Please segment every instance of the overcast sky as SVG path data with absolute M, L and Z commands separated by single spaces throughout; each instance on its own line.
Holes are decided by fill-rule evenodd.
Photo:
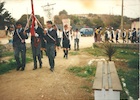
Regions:
M 42 7 L 40 6 L 46 5 L 48 3 L 57 3 L 53 6 L 54 10 L 54 15 L 58 15 L 59 11 L 63 10 L 64 8 L 68 13 L 69 14 L 87 14 L 91 13 L 96 14 L 108 14 L 121 15 L 121 0 L 33 0 L 34 2 L 34 4 L 35 14 L 39 14 L 41 16 L 45 16 L 45 14 Z M 30 0 L 0 0 L 1 1 L 5 1 L 5 8 L 12 13 L 12 16 L 17 19 L 18 19 L 22 16 L 21 15 L 29 13 L 28 14 L 32 13 L 31 12 L 31 4 Z M 140 0 L 124 0 L 124 15 L 130 17 L 134 18 L 139 17 L 140 17 Z

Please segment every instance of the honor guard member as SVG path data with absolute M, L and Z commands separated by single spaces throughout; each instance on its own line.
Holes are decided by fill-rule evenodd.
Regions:
M 75 52 L 77 50 L 79 50 L 79 42 L 81 35 L 79 31 L 78 30 L 77 28 L 76 31 L 74 35 L 74 48 Z
M 113 42 L 114 36 L 114 31 L 112 26 L 111 31 L 111 41 L 113 44 L 114 40 Z
M 37 60 L 38 58 L 40 69 L 42 66 L 41 53 L 41 37 L 43 33 L 43 29 L 38 26 L 36 21 L 35 23 L 35 27 L 34 25 L 35 32 L 35 36 L 31 36 L 31 42 L 32 52 L 34 64 L 34 66 L 33 70 L 36 70 L 37 68 Z
M 55 47 L 58 46 L 59 46 L 57 34 L 56 29 L 55 31 L 52 27 L 52 21 L 47 21 L 47 30 L 44 31 L 44 38 L 47 43 L 46 42 L 47 46 L 46 44 L 47 55 L 49 60 L 50 70 L 53 72 L 54 71 L 55 61 L 54 62 L 55 54 Z M 59 47 L 58 48 L 59 50 Z
M 22 24 L 19 22 L 16 23 L 16 28 L 14 32 L 13 38 L 13 42 L 14 54 L 17 65 L 17 71 L 20 70 L 21 67 L 21 71 L 24 71 L 26 63 L 26 46 L 25 39 L 29 38 L 28 37 L 26 33 L 25 34 L 23 27 L 22 29 Z M 21 53 L 21 57 L 20 59 L 20 55 Z M 19 60 L 22 59 L 21 61 Z
M 117 29 L 116 32 L 116 43 L 120 43 L 118 42 L 119 34 L 119 29 Z
M 63 37 L 62 35 L 63 39 L 62 42 L 63 46 L 64 58 L 68 59 L 68 51 L 70 43 L 70 34 L 68 29 L 68 25 L 64 25 Z
M 105 42 L 109 42 L 109 28 L 106 28 L 105 35 L 104 33 L 105 41 Z

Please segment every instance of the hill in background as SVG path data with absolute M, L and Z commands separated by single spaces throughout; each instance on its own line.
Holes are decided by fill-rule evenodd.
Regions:
M 54 20 L 55 24 L 62 25 L 62 19 L 69 18 L 71 21 L 71 26 L 75 28 L 90 27 L 95 28 L 100 27 L 100 26 L 104 28 L 105 27 L 114 27 L 114 29 L 120 28 L 121 24 L 121 16 L 119 15 L 115 15 L 99 14 L 91 14 L 93 13 L 87 14 L 76 14 L 68 15 L 68 13 L 64 10 L 62 11 L 60 11 L 59 15 L 55 15 L 54 18 Z M 131 26 L 131 18 L 129 18 L 125 16 L 124 17 L 124 27 L 125 29 L 129 29 Z

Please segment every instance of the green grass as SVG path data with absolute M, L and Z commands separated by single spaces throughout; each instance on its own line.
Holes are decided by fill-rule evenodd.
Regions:
M 14 52 L 8 51 L 2 53 L 2 57 L 13 56 L 14 54 Z
M 136 49 L 131 49 L 121 48 L 115 47 L 116 51 L 116 52 L 113 57 L 113 58 L 122 59 L 126 59 L 126 60 L 138 58 L 139 57 L 138 53 L 140 52 Z M 94 46 L 96 47 L 94 48 L 90 48 L 92 47 L 82 49 L 82 52 L 85 52 L 92 55 L 97 56 L 106 56 L 107 57 L 104 53 L 105 51 L 103 47 Z
M 104 51 L 103 49 L 97 47 L 95 48 L 87 47 L 89 48 L 86 48 L 82 49 L 82 52 L 85 52 L 95 56 L 105 56 Z
M 131 68 L 139 69 L 139 58 L 135 57 L 137 58 L 131 59 L 129 59 L 128 63 L 128 67 Z
M 85 79 L 85 81 L 86 81 L 90 84 L 87 84 L 83 86 L 79 87 L 85 90 L 86 92 L 91 93 L 92 91 L 91 85 L 93 84 L 93 77 L 95 76 L 96 68 L 97 67 L 93 66 L 86 65 L 84 66 L 74 66 L 67 69 L 67 70 L 77 76 Z
M 138 90 L 139 86 L 138 82 L 139 82 L 138 76 L 139 76 L 138 70 L 139 62 L 139 50 L 137 49 L 126 47 L 128 48 L 114 47 L 116 50 L 116 52 L 113 57 L 113 60 L 118 59 L 121 61 L 121 60 L 125 60 L 126 62 L 125 61 L 126 65 L 126 68 L 122 67 L 122 69 L 121 66 L 117 68 L 120 68 L 118 71 L 118 74 L 121 80 L 122 76 L 125 80 L 127 90 L 128 89 L 130 96 L 132 96 L 134 100 L 137 100 L 138 98 L 139 91 Z M 104 54 L 104 50 L 102 46 L 100 47 L 96 45 L 95 44 L 94 49 L 92 48 L 86 48 L 82 49 L 82 52 L 85 52 L 91 55 L 96 56 L 107 56 Z M 128 99 L 128 95 L 125 92 L 125 88 L 123 88 L 123 91 L 121 93 L 121 99 Z
M 95 76 L 96 67 L 87 65 L 86 66 L 82 66 L 80 67 L 76 66 L 68 68 L 67 70 L 72 73 L 73 73 L 77 76 L 87 78 L 93 76 L 91 77 Z
M 138 53 L 139 51 L 138 50 L 126 49 L 122 48 L 124 49 L 119 48 L 117 48 L 116 47 L 117 51 L 115 55 L 114 54 L 115 58 L 128 60 L 131 59 L 138 58 L 139 57 Z
M 12 59 L 11 58 L 9 63 L 1 63 L 0 66 L 0 75 L 5 73 L 8 72 L 8 71 L 16 68 L 16 64 L 13 58 Z
M 7 51 L 3 52 L 1 57 L 10 57 L 12 58 L 8 60 L 10 61 L 6 63 L 0 63 L 0 75 L 10 71 L 11 70 L 16 68 L 16 62 L 14 58 L 13 59 L 14 54 L 14 50 L 12 53 L 12 51 L 8 52 L 10 51 Z M 28 48 L 26 54 L 26 64 L 32 61 L 33 61 L 31 48 Z
M 14 55 L 14 51 L 6 51 L 2 53 L 1 56 L 2 57 L 11 57 L 11 60 L 10 58 L 8 63 L 0 63 L 0 75 L 10 71 L 11 70 L 16 68 L 16 62 L 14 58 L 13 59 Z M 31 48 L 27 48 L 26 51 L 26 64 L 32 61 L 33 61 L 32 55 L 32 51 Z M 2 46 L 0 46 L 2 48 L 4 49 L 2 50 L 6 49 Z
M 0 75 L 4 74 L 5 73 L 10 71 L 11 70 L 15 69 L 16 67 L 16 62 L 14 58 L 11 58 L 9 61 L 9 63 L 0 63 Z M 32 61 L 32 59 L 28 57 L 26 59 L 26 64 Z
M 79 52 L 75 51 L 71 52 L 68 53 L 71 55 L 79 55 Z
M 125 71 L 121 69 L 118 70 L 118 74 L 120 78 L 120 81 L 122 77 L 123 78 L 125 79 L 126 87 L 129 91 L 130 96 L 132 96 L 134 100 L 138 99 L 139 89 L 138 91 L 139 87 L 139 81 L 138 80 L 139 76 L 138 69 L 132 69 L 128 71 Z M 124 87 L 123 86 L 123 91 L 121 93 L 121 99 L 128 99 L 128 95 L 126 94 L 124 90 L 126 88 Z

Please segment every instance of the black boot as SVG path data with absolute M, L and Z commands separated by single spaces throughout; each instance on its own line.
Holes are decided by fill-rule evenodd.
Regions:
M 68 59 L 68 50 L 66 50 L 66 59 Z
M 64 54 L 64 59 L 66 56 L 66 50 L 63 50 Z

